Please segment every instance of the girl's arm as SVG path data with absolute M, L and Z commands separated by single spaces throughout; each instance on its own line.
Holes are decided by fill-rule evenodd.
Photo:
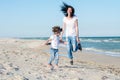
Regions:
M 49 45 L 51 40 L 50 37 L 45 43 L 45 45 Z

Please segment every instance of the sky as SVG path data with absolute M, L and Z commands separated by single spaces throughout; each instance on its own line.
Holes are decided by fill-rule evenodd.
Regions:
M 0 0 L 0 37 L 37 37 L 50 36 L 52 33 L 52 27 L 56 25 L 58 25 L 62 27 L 64 14 L 60 11 L 63 1 L 64 2 L 74 7 L 75 9 L 75 13 L 78 18 L 79 30 L 79 36 L 82 37 L 87 37 L 106 36 L 120 36 L 120 0 Z

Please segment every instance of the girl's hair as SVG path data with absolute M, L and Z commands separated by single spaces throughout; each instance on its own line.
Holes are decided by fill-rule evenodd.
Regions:
M 61 26 L 54 26 L 53 28 L 52 26 L 52 31 L 55 32 L 61 32 L 63 30 L 59 27 Z
M 67 4 L 63 2 L 63 6 L 61 6 L 61 10 L 65 16 L 69 16 L 68 15 L 67 11 L 69 7 L 70 8 L 72 9 L 71 17 L 73 17 L 75 12 L 75 10 L 72 6 Z

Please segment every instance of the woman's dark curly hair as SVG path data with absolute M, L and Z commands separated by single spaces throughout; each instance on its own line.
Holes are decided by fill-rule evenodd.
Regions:
M 61 10 L 65 16 L 69 16 L 68 15 L 67 11 L 69 7 L 70 9 L 71 7 L 72 11 L 71 17 L 73 17 L 74 16 L 75 10 L 72 6 L 67 4 L 63 2 L 63 6 L 61 6 Z

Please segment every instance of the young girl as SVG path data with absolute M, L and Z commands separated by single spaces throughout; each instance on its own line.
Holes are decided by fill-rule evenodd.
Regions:
M 53 32 L 53 36 L 52 34 L 48 40 L 47 40 L 45 44 L 48 45 L 49 45 L 49 42 L 51 42 L 50 56 L 50 58 L 48 62 L 48 67 L 52 69 L 53 66 L 52 65 L 53 59 L 55 64 L 54 68 L 58 68 L 59 55 L 58 52 L 58 46 L 60 42 L 62 43 L 65 43 L 62 41 L 60 41 L 59 36 L 60 36 L 60 32 L 63 30 L 58 26 L 54 26 L 52 29 Z

